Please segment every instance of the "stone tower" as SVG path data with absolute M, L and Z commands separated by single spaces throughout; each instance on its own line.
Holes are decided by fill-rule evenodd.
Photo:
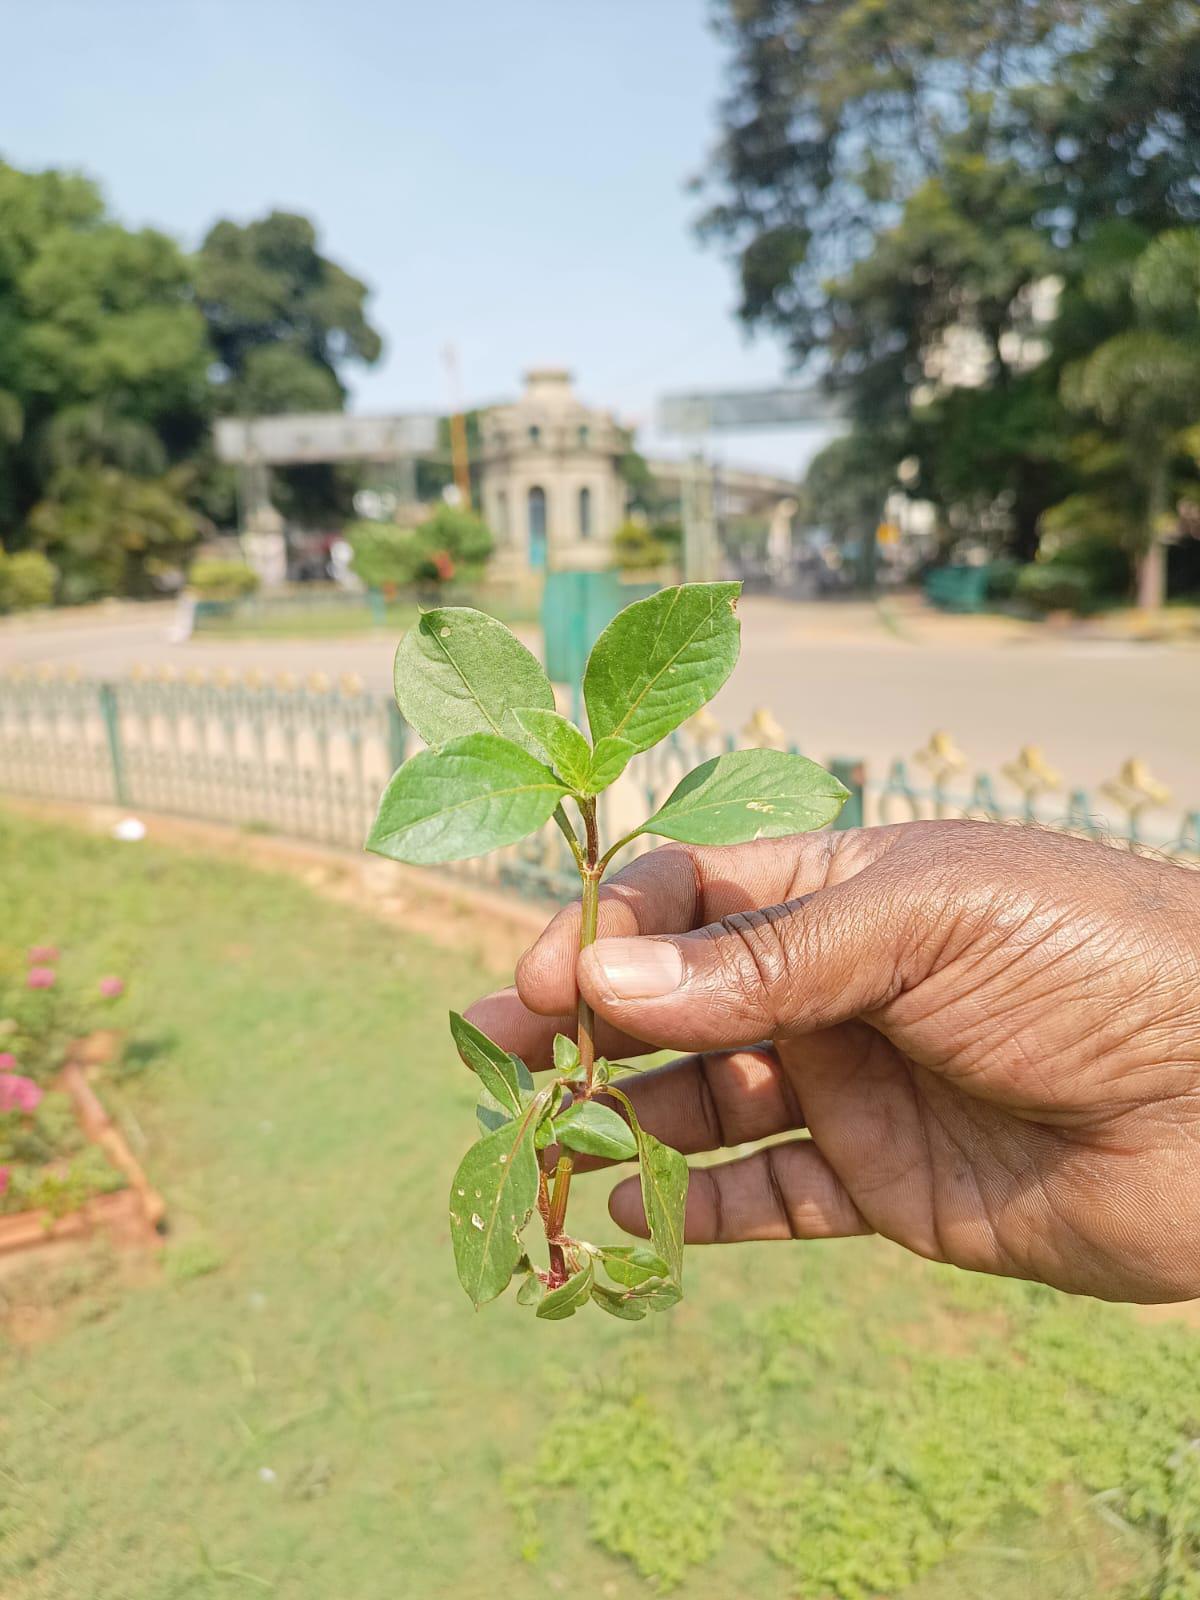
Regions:
M 525 393 L 514 403 L 490 408 L 481 419 L 481 512 L 496 537 L 495 565 L 517 572 L 546 569 L 602 569 L 612 565 L 612 537 L 626 514 L 626 489 L 617 467 L 627 443 L 611 412 L 586 407 L 575 395 L 566 369 L 540 368 L 525 373 Z

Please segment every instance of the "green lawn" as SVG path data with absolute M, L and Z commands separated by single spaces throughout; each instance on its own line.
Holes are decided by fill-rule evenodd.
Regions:
M 224 616 L 206 616 L 196 628 L 196 637 L 227 639 L 285 639 L 318 640 L 367 636 L 376 632 L 398 635 L 407 629 L 418 614 L 416 604 L 400 603 L 385 607 L 382 620 L 363 603 L 340 605 L 330 603 L 306 608 L 248 611 Z
M 161 1266 L 115 1261 L 102 1249 L 0 1279 L 7 1337 L 0 1358 L 0 1593 L 8 1600 L 139 1600 L 267 1594 L 290 1600 L 434 1600 L 471 1594 L 643 1596 L 676 1582 L 691 1600 L 807 1595 L 1172 1600 L 1200 1596 L 1200 1347 L 1191 1328 L 1140 1325 L 1126 1312 L 927 1268 L 874 1241 L 692 1254 L 685 1305 L 637 1327 L 590 1315 L 547 1326 L 506 1300 L 476 1316 L 454 1281 L 444 1210 L 449 1174 L 472 1129 L 470 1079 L 448 1056 L 443 1015 L 491 980 L 461 957 L 395 934 L 284 879 L 165 850 L 60 832 L 0 814 L 4 914 L 0 958 L 13 963 L 27 943 L 54 939 L 83 969 L 128 971 L 133 1068 L 105 1091 L 168 1200 L 174 1229 Z M 601 1231 L 603 1180 L 590 1181 L 579 1209 Z
M 397 639 L 420 614 L 416 600 L 403 599 L 384 607 L 382 614 L 376 613 L 361 599 L 340 604 L 333 600 L 304 605 L 302 596 L 297 604 L 273 606 L 268 599 L 226 616 L 205 616 L 196 628 L 196 636 L 219 639 L 316 640 L 362 637 L 378 633 Z M 539 605 L 535 596 L 483 591 L 452 594 L 444 603 L 477 606 L 511 626 L 536 624 L 540 617 Z

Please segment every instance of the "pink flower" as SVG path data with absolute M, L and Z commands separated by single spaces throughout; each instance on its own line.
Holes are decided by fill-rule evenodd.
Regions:
M 46 945 L 36 945 L 30 949 L 28 958 L 31 965 L 43 965 L 56 962 L 59 958 L 60 953 L 57 947 Z
M 30 967 L 27 976 L 27 986 L 31 989 L 45 989 L 52 988 L 56 981 L 56 974 L 53 968 L 46 966 L 37 965 Z
M 43 1097 L 43 1090 L 29 1078 L 13 1073 L 2 1073 L 0 1077 L 0 1112 L 8 1112 L 17 1111 L 28 1114 L 36 1110 Z
M 8 1051 L 0 1051 L 0 1072 L 9 1072 L 15 1069 L 17 1065 L 17 1060 L 14 1054 Z
M 110 975 L 102 978 L 99 982 L 99 991 L 104 998 L 113 999 L 117 998 L 123 994 L 125 987 L 124 980 L 119 977 Z
M 4 1166 L 0 1168 L 0 1195 L 2 1195 L 8 1190 L 10 1179 L 10 1172 L 8 1166 Z

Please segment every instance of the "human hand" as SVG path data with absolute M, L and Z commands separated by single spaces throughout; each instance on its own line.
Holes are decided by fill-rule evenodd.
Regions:
M 1200 873 L 1061 835 L 976 822 L 933 822 L 706 849 L 671 845 L 642 856 L 602 889 L 598 942 L 576 960 L 579 906 L 564 909 L 519 964 L 516 987 L 477 1002 L 469 1017 L 533 1067 L 548 1066 L 554 1033 L 570 1030 L 576 985 L 597 1011 L 600 1051 L 618 1059 L 665 1047 L 695 1052 L 623 1083 L 646 1130 L 690 1154 L 807 1128 L 810 1135 L 692 1172 L 686 1238 L 696 1243 L 879 1233 L 929 1258 L 1111 1299 L 1151 1302 L 1200 1297 Z M 622 1227 L 645 1234 L 636 1179 L 617 1186 L 609 1206 Z

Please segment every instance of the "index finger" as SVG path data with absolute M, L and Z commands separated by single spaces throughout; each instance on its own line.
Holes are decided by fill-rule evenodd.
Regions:
M 641 855 L 600 888 L 598 938 L 687 933 L 734 914 L 784 902 L 854 875 L 890 847 L 892 830 L 876 829 L 802 835 L 722 847 L 698 847 L 672 843 Z M 575 1006 L 580 910 L 578 901 L 560 910 L 518 964 L 515 981 L 522 1001 L 529 1010 L 546 1016 L 566 1013 Z

